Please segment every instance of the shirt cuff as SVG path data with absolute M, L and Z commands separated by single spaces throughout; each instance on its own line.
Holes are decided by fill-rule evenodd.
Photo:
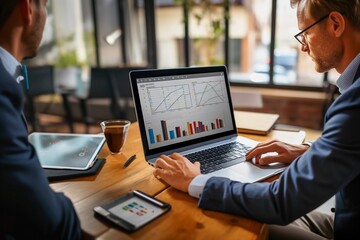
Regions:
M 210 177 L 211 176 L 205 175 L 199 175 L 195 177 L 191 182 L 188 189 L 189 195 L 196 198 L 200 198 L 201 194 L 202 193 L 207 181 Z
M 309 141 L 302 143 L 302 145 L 307 145 L 305 146 L 311 147 L 313 143 L 312 141 Z

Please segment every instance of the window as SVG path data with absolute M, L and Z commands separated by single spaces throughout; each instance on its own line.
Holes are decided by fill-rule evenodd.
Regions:
M 173 1 L 157 1 L 156 4 L 155 14 L 156 22 L 156 39 L 157 45 L 158 67 L 161 68 L 168 68 L 179 67 L 184 66 L 184 40 L 183 9 L 181 4 L 178 4 Z
M 182 0 L 158 0 L 156 7 L 156 28 L 158 51 L 158 66 L 162 68 L 198 65 L 210 65 L 227 64 L 231 82 L 236 83 L 284 86 L 291 87 L 312 87 L 319 88 L 323 87 L 324 75 L 316 72 L 313 63 L 306 53 L 301 52 L 300 46 L 293 36 L 298 32 L 296 10 L 291 8 L 289 1 L 271 0 L 235 0 L 231 1 L 199 0 L 190 1 Z M 228 24 L 226 26 L 224 8 L 229 2 L 229 13 Z M 189 2 L 188 19 L 186 15 L 185 2 Z M 189 44 L 188 50 L 185 44 L 188 40 Z M 228 28 L 228 36 L 226 36 L 226 28 Z M 228 47 L 228 52 L 226 52 L 226 43 Z
M 189 12 L 190 46 L 190 61 L 191 65 L 224 65 L 224 37 L 224 10 L 222 5 L 213 4 L 209 4 L 208 1 L 204 1 L 191 7 Z
M 293 36 L 300 31 L 297 26 L 296 9 L 291 9 L 289 1 L 281 1 L 277 0 L 277 10 L 276 27 L 275 52 L 275 71 L 274 82 L 276 84 L 322 87 L 323 83 L 323 76 L 325 75 L 316 72 L 313 63 L 308 55 L 300 50 L 301 44 L 298 43 Z M 280 68 L 278 73 L 276 68 Z
M 273 0 L 138 0 L 67 0 L 59 1 L 49 0 L 49 15 L 39 56 L 35 61 L 39 64 L 58 64 L 62 61 L 85 62 L 89 65 L 110 66 L 137 65 L 159 68 L 168 68 L 188 66 L 227 65 L 231 82 L 237 84 L 284 87 L 289 88 L 296 88 L 301 87 L 318 89 L 323 87 L 326 77 L 334 78 L 332 73 L 326 75 L 317 73 L 310 58 L 300 50 L 300 45 L 293 37 L 298 31 L 296 16 L 296 10 L 291 8 L 289 1 Z
M 90 0 L 64 0 L 60 1 L 50 0 L 47 5 L 48 15 L 44 31 L 42 42 L 40 46 L 38 57 L 34 58 L 31 62 L 32 65 L 53 64 L 58 67 L 62 67 L 69 65 L 95 64 L 96 58 L 95 51 L 93 18 L 91 12 Z
M 144 3 L 132 0 L 127 1 L 111 0 L 95 0 L 95 10 L 97 22 L 97 36 L 99 56 L 99 65 L 103 67 L 110 66 L 139 65 L 146 65 L 146 44 L 144 7 Z
M 98 45 L 98 49 L 99 65 L 103 67 L 109 66 L 113 66 L 123 64 L 124 60 L 124 53 L 122 47 L 123 42 L 121 36 L 124 34 L 122 30 L 120 25 L 119 16 L 120 2 L 116 0 L 94 0 L 95 5 L 96 25 L 97 32 L 96 36 Z
M 229 69 L 230 73 L 230 79 L 232 82 L 255 83 L 265 84 L 269 83 L 270 44 L 271 30 L 271 1 L 254 0 L 249 2 L 245 5 L 231 5 L 230 10 L 230 48 L 229 50 L 231 58 Z

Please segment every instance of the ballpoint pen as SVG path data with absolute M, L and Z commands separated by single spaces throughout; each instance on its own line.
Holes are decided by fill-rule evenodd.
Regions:
M 123 166 L 123 168 L 125 168 L 129 166 L 135 159 L 136 158 L 136 154 L 135 154 L 131 156 L 126 160 L 126 161 Z

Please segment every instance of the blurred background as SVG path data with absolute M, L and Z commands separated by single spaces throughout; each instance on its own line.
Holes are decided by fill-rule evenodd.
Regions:
M 289 0 L 136 0 L 48 0 L 48 16 L 40 49 L 37 57 L 26 62 L 30 72 L 30 89 L 36 88 L 35 79 L 44 79 L 46 73 L 54 88 L 38 94 L 27 92 L 27 116 L 30 120 L 30 131 L 57 131 L 59 127 L 51 128 L 44 125 L 54 125 L 53 122 L 68 125 L 69 129 L 60 131 L 101 131 L 97 124 L 101 118 L 125 118 L 136 121 L 131 98 L 119 90 L 128 88 L 127 74 L 131 69 L 152 68 L 170 68 L 194 66 L 227 65 L 232 91 L 236 94 L 252 94 L 261 98 L 261 104 L 255 107 L 242 102 L 234 104 L 236 108 L 262 112 L 280 113 L 280 122 L 321 130 L 324 112 L 335 96 L 336 90 L 332 84 L 338 76 L 337 72 L 316 73 L 311 59 L 299 50 L 301 46 L 293 36 L 299 31 L 296 18 L 296 10 L 291 8 Z M 103 88 L 105 93 L 94 92 L 93 88 L 98 80 L 102 81 L 96 89 Z M 117 92 L 112 92 L 112 88 L 118 88 Z

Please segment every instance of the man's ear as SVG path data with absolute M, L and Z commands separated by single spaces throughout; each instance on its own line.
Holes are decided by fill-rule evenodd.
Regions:
M 33 10 L 32 8 L 33 0 L 20 0 L 20 11 L 24 21 L 27 24 L 25 25 L 30 25 L 32 22 L 34 18 L 33 17 Z
M 333 32 L 334 36 L 339 37 L 342 35 L 345 29 L 345 24 L 346 26 L 345 20 L 342 14 L 334 11 L 329 14 L 330 26 L 331 29 L 329 29 Z

